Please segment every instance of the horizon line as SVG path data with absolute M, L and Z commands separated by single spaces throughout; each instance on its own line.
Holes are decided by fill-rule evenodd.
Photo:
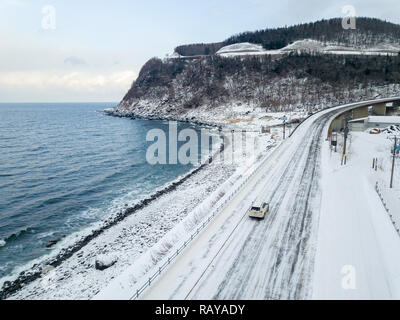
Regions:
M 19 101 L 9 102 L 11 101 L 5 102 L 0 101 L 0 104 L 6 104 L 29 103 L 33 103 L 37 104 L 44 103 L 120 103 L 117 101 L 57 101 Z

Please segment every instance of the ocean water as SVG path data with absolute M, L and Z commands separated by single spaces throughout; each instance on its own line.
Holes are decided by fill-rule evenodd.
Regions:
M 0 105 L 0 278 L 9 275 L 18 267 L 49 253 L 51 249 L 46 249 L 46 244 L 51 240 L 71 235 L 105 218 L 117 210 L 121 210 L 126 203 L 131 203 L 149 194 L 192 169 L 193 165 L 150 165 L 146 160 L 146 151 L 151 142 L 146 142 L 146 133 L 153 128 L 159 128 L 168 132 L 168 122 L 149 120 L 136 120 L 106 116 L 98 111 L 115 105 L 115 103 L 4 104 Z M 200 128 L 186 123 L 179 123 L 178 130 L 189 126 L 199 132 Z

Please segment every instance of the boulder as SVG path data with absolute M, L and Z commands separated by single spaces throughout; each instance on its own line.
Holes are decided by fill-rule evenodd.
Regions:
M 114 265 L 117 261 L 117 257 L 108 255 L 101 255 L 97 257 L 96 258 L 95 263 L 95 267 L 96 269 L 101 271 L 106 269 Z
M 46 248 L 50 248 L 56 244 L 62 239 L 60 238 L 59 238 L 52 240 L 48 241 L 47 245 L 46 243 Z

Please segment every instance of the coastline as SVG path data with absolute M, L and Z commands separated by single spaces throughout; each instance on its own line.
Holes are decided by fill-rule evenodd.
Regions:
M 64 246 L 62 241 L 58 246 L 59 251 L 57 255 L 45 259 L 24 271 L 14 280 L 10 282 L 0 290 L 0 299 L 91 299 L 120 274 L 148 256 L 152 248 L 186 217 L 194 211 L 210 206 L 206 211 L 210 209 L 252 165 L 247 158 L 238 163 L 225 163 L 221 154 L 231 147 L 228 139 L 217 148 L 217 152 L 210 157 L 206 161 L 132 206 L 102 221 L 98 228 L 93 228 L 85 235 L 71 245 Z M 220 137 L 223 129 L 230 129 L 246 130 L 248 123 L 221 124 L 198 121 L 185 121 L 197 125 L 218 128 Z M 275 145 L 276 139 L 273 134 L 262 134 L 261 154 Z M 117 260 L 110 267 L 102 271 L 96 270 L 97 257 L 105 256 L 105 260 Z M 181 121 L 186 120 L 161 117 L 141 117 L 129 115 L 124 116 L 112 114 L 113 116 L 154 120 Z M 256 138 L 261 134 L 250 130 L 249 134 Z M 147 258 L 150 265 L 156 258 L 151 255 Z M 260 150 L 252 152 L 256 156 L 260 156 Z M 161 251 L 168 252 L 169 246 Z M 104 114 L 111 115 L 108 111 Z
M 195 125 L 206 127 L 211 127 L 215 128 L 222 129 L 223 126 L 214 122 L 208 122 L 196 120 L 195 118 L 191 119 L 184 118 L 186 117 L 181 118 L 174 116 L 169 117 L 151 116 L 147 115 L 147 116 L 130 113 L 123 114 L 118 110 L 118 106 L 111 108 L 102 110 L 100 111 L 109 116 L 121 118 L 139 119 L 148 120 L 172 121 L 176 121 L 188 123 Z
M 11 295 L 8 299 L 90 299 L 105 285 L 129 266 L 134 263 L 181 221 L 196 207 L 202 203 L 216 189 L 234 174 L 235 168 L 231 166 L 226 166 L 214 162 L 193 173 L 189 178 L 177 185 L 175 189 L 165 193 L 116 224 L 105 230 L 55 268 L 56 277 L 49 287 L 42 287 L 43 278 L 39 277 Z M 95 269 L 95 260 L 99 255 L 117 256 L 118 260 L 116 264 L 106 270 L 100 271 Z
M 50 266 L 54 268 L 58 267 L 64 262 L 81 250 L 92 241 L 100 236 L 106 231 L 112 228 L 122 222 L 127 218 L 153 203 L 163 196 L 173 192 L 180 186 L 197 174 L 213 162 L 213 159 L 225 148 L 222 142 L 217 148 L 217 152 L 209 157 L 197 166 L 192 169 L 187 173 L 168 183 L 161 188 L 157 189 L 151 194 L 139 200 L 134 206 L 126 208 L 122 211 L 113 214 L 104 220 L 98 222 L 99 226 L 94 226 L 88 231 L 83 229 L 82 233 L 89 233 L 80 237 L 80 239 L 57 250 L 58 253 L 52 253 L 48 256 L 42 257 L 37 259 L 33 262 L 31 268 L 27 265 L 21 267 L 21 271 L 18 275 L 14 274 L 3 278 L 4 282 L 0 283 L 0 300 L 6 299 L 17 293 L 23 288 L 39 279 L 43 278 L 46 268 Z M 196 125 L 212 127 L 218 127 L 210 124 L 190 122 Z M 165 119 L 155 119 L 148 120 L 167 120 Z M 61 241 L 59 245 L 63 244 Z

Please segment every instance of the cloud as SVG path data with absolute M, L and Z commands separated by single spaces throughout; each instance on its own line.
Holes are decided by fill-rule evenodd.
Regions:
M 7 5 L 12 6 L 18 7 L 22 7 L 26 6 L 26 2 L 21 0 L 7 0 L 6 3 Z
M 37 100 L 35 97 L 41 94 L 51 101 L 60 100 L 70 101 L 77 97 L 88 97 L 92 100 L 98 97 L 105 97 L 105 99 L 121 99 L 131 86 L 132 82 L 137 76 L 135 72 L 128 70 L 114 72 L 108 73 L 74 72 L 44 72 L 40 71 L 16 72 L 6 72 L 0 73 L 0 95 L 6 101 L 13 101 L 21 97 L 21 92 L 24 93 L 24 101 L 30 101 Z
M 80 65 L 86 65 L 86 61 L 82 59 L 72 56 L 70 57 L 69 57 L 64 60 L 64 64 L 75 66 Z

